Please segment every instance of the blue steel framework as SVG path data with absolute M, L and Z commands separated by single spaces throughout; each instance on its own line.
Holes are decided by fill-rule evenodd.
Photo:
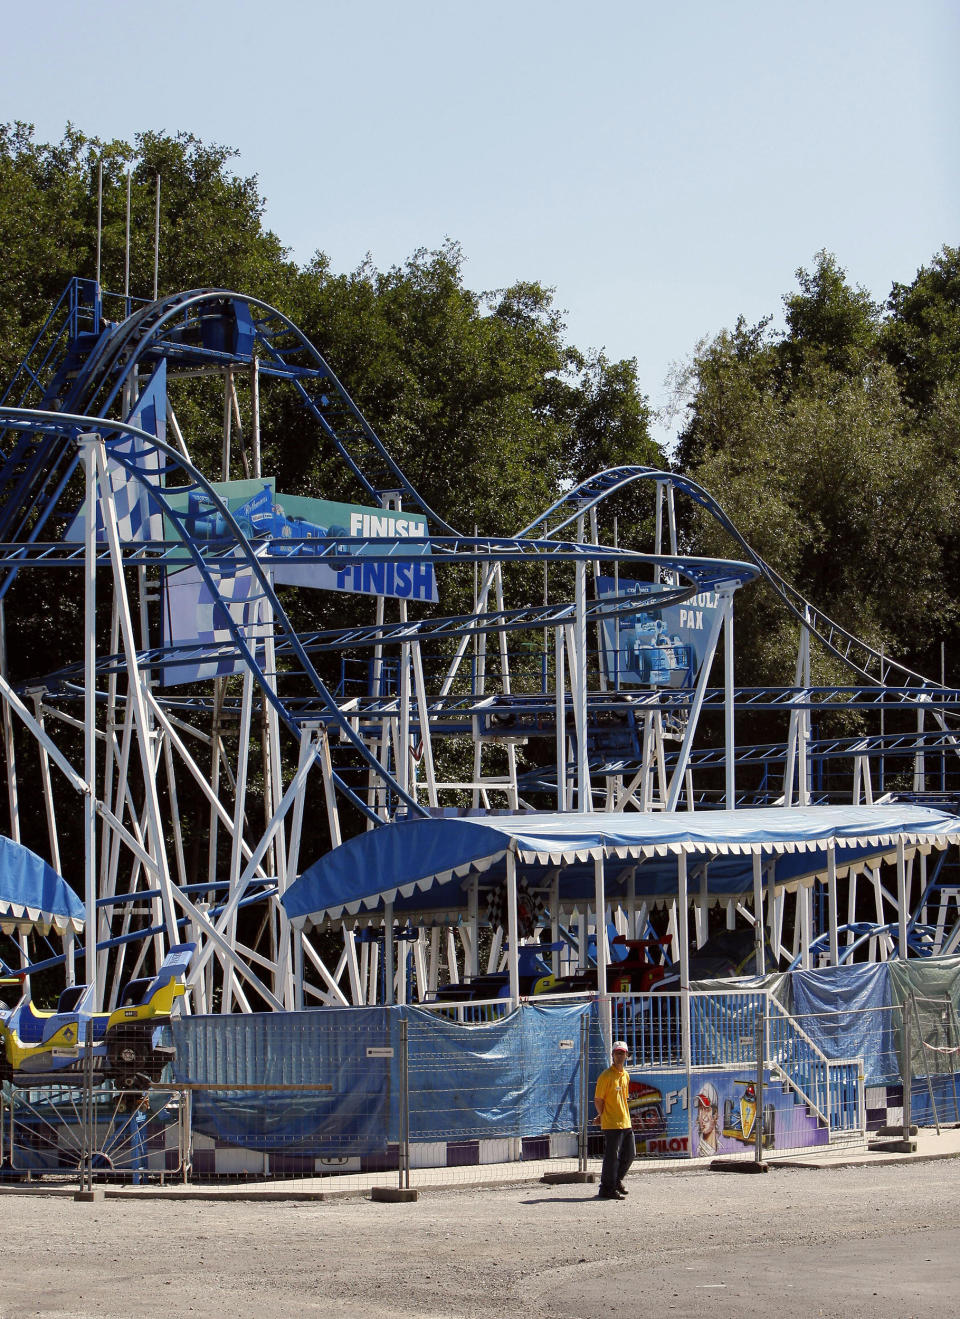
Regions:
M 289 319 L 259 300 L 218 289 L 190 290 L 105 319 L 110 302 L 91 281 L 74 280 L 0 404 L 0 610 L 20 572 L 60 568 L 85 582 L 84 663 L 11 686 L 4 652 L 0 677 L 12 835 L 19 831 L 14 720 L 32 735 L 40 756 L 51 861 L 59 867 L 58 813 L 67 807 L 50 774 L 51 761 L 84 804 L 87 925 L 84 977 L 110 1007 L 122 982 L 162 957 L 165 946 L 188 936 L 200 945 L 189 985 L 194 1010 L 292 1007 L 302 1001 L 347 1004 L 431 994 L 440 979 L 479 973 L 479 909 L 459 932 L 421 929 L 380 946 L 346 924 L 338 960 L 288 924 L 278 899 L 301 870 L 299 847 L 304 812 L 320 801 L 332 847 L 349 831 L 452 808 L 522 810 L 530 797 L 561 810 L 653 810 L 777 800 L 788 805 L 826 799 L 825 767 L 853 768 L 838 799 L 871 803 L 883 782 L 884 764 L 909 765 L 915 799 L 947 793 L 960 697 L 871 649 L 804 600 L 756 554 L 709 493 L 687 478 L 650 468 L 612 468 L 575 487 L 514 537 L 462 536 L 423 501 L 321 356 Z M 260 478 L 259 390 L 266 379 L 291 387 L 355 482 L 359 499 L 427 516 L 429 551 L 441 581 L 444 564 L 474 564 L 474 607 L 468 614 L 410 617 L 405 602 L 374 601 L 375 621 L 323 632 L 299 630 L 273 588 L 269 570 L 299 552 L 302 541 L 249 540 L 211 484 L 238 472 Z M 642 605 L 651 611 L 710 593 L 719 602 L 699 676 L 676 688 L 625 687 L 605 669 L 593 633 L 638 609 L 637 595 L 587 598 L 602 565 L 644 583 Z M 260 628 L 256 635 L 223 610 L 230 640 L 172 648 L 158 645 L 151 595 L 165 567 L 183 559 L 184 545 L 212 596 L 238 567 L 252 574 Z M 131 423 L 143 383 L 162 361 L 169 376 L 206 374 L 224 380 L 222 471 L 210 479 L 195 468 L 168 395 L 165 420 L 176 445 Z M 760 577 L 800 624 L 795 682 L 780 689 L 739 689 L 733 673 L 734 590 Z M 956 888 L 921 864 L 908 938 L 914 952 L 952 952 L 960 926 L 949 910 Z M 608 499 L 653 485 L 656 532 L 652 554 L 602 542 L 598 525 Z M 703 560 L 678 552 L 676 494 L 694 500 L 728 532 L 742 560 Z M 117 519 L 118 472 L 147 490 L 151 508 L 180 530 L 177 543 L 123 538 Z M 188 777 L 208 809 L 206 877 L 189 879 L 179 816 L 177 783 Z M 338 568 L 422 553 L 426 543 L 340 536 L 310 556 Z M 893 955 L 906 917 L 876 871 L 863 877 L 876 900 L 873 955 Z M 783 743 L 737 748 L 733 734 L 738 713 L 782 709 L 790 721 Z M 853 738 L 815 739 L 811 716 L 834 706 L 879 715 L 881 730 Z M 221 541 L 196 541 L 168 495 L 202 493 L 230 531 Z M 153 681 L 160 668 L 236 660 L 243 677 L 212 679 L 171 695 Z M 60 534 L 77 501 L 81 473 L 101 512 L 103 537 L 68 543 Z M 262 707 L 263 829 L 245 819 L 255 701 Z M 811 638 L 849 667 L 855 686 L 817 689 L 809 681 Z M 543 569 L 543 600 L 506 610 L 504 581 L 514 567 Z M 330 655 L 367 657 L 362 685 L 324 681 L 317 664 Z M 553 762 L 521 774 L 515 749 L 530 736 L 553 741 Z M 435 753 L 443 737 L 472 743 L 455 776 L 441 777 Z M 807 963 L 817 951 L 815 921 L 798 907 L 793 955 Z M 97 596 L 110 605 L 112 643 L 105 654 L 95 651 Z M 550 572 L 573 568 L 575 598 L 551 601 Z M 722 714 L 720 744 L 696 744 L 702 714 Z M 845 956 L 862 944 L 852 877 Z M 250 445 L 241 442 L 238 384 L 250 383 Z M 581 912 L 571 963 L 585 965 L 591 917 Z M 893 711 L 916 714 L 916 731 L 886 732 L 882 720 Z M 509 647 L 524 635 L 535 638 L 536 674 Z M 263 916 L 257 938 L 247 944 L 237 921 L 250 908 Z M 20 958 L 35 970 L 59 959 L 22 945 Z M 765 769 L 749 793 L 737 787 L 737 770 Z M 502 961 L 502 932 L 495 931 L 486 959 L 490 971 Z M 722 634 L 724 686 L 708 686 Z M 82 767 L 67 748 L 76 729 L 83 729 Z M 644 934 L 649 913 L 642 910 L 621 933 Z M 62 959 L 72 983 L 77 952 L 69 938 Z M 707 937 L 706 912 L 697 910 L 697 942 Z M 784 899 L 769 917 L 780 938 Z M 162 485 L 143 456 L 165 463 Z

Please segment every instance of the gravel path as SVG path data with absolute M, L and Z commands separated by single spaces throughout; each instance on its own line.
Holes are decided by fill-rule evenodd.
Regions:
M 428 1192 L 413 1204 L 379 1204 L 360 1197 L 319 1203 L 111 1200 L 90 1205 L 48 1196 L 1 1195 L 0 1315 L 1 1319 L 202 1314 L 210 1319 L 277 1319 L 303 1315 L 485 1319 L 593 1319 L 610 1314 L 731 1319 L 775 1312 L 779 1319 L 841 1316 L 845 1319 L 952 1319 L 957 1314 L 956 1271 L 960 1248 L 960 1160 L 830 1170 L 778 1169 L 765 1176 L 722 1175 L 704 1170 L 633 1175 L 625 1202 L 597 1202 L 592 1186 L 523 1185 Z

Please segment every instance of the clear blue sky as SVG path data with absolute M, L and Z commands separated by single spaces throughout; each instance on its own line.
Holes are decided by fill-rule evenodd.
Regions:
M 549 0 L 314 1 L 168 0 L 158 6 L 102 0 L 47 0 L 43 4 L 8 6 L 3 21 L 0 121 L 33 121 L 41 140 L 57 140 L 68 119 L 88 135 L 130 139 L 139 129 L 182 130 L 238 149 L 237 172 L 257 175 L 268 204 L 267 221 L 299 261 L 323 249 L 338 272 L 354 268 L 368 252 L 382 269 L 451 237 L 464 247 L 468 286 L 485 290 L 527 278 L 554 287 L 574 344 L 638 360 L 640 381 L 656 407 L 664 404 L 669 367 L 742 313 L 751 321 L 773 312 L 820 248 L 834 252 L 851 279 L 882 301 L 894 280 L 909 281 L 944 243 L 960 243 L 960 4 L 955 0 L 678 0 L 674 3 Z

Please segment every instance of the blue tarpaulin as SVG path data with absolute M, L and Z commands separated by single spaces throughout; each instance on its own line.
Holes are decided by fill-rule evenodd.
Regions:
M 380 1154 L 401 1136 L 402 1030 L 406 1023 L 410 1138 L 415 1141 L 452 1141 L 499 1137 L 537 1136 L 577 1130 L 580 1122 L 582 1025 L 585 1021 L 591 1085 L 605 1062 L 595 1004 L 526 1005 L 497 1021 L 466 1026 L 421 1008 L 321 1009 L 301 1012 L 177 1018 L 173 1023 L 176 1082 L 192 1084 L 193 1130 L 226 1143 L 253 1149 L 331 1156 Z
M 463 1025 L 439 1018 L 436 1013 L 420 1009 L 406 1009 L 409 1037 L 410 1136 L 415 1140 L 458 1140 L 507 1136 L 534 1136 L 577 1130 L 579 1124 L 581 1075 L 581 1023 L 587 1021 L 587 1046 L 601 1047 L 595 1004 L 578 1004 L 541 1007 L 529 1003 L 497 1021 L 480 1025 Z
M 385 1007 L 344 1011 L 340 1008 L 298 1012 L 174 1018 L 172 1025 L 176 1056 L 174 1080 L 199 1086 L 191 1092 L 194 1130 L 228 1143 L 259 1150 L 307 1151 L 318 1156 L 339 1156 L 384 1150 L 389 1139 L 391 1079 L 391 1015 Z
M 892 1012 L 891 982 L 888 963 L 871 963 L 794 972 L 783 978 L 780 997 L 786 1009 L 815 1044 L 830 1059 L 863 1058 L 865 1085 L 893 1083 L 899 1078 L 898 1046 L 900 1017 Z

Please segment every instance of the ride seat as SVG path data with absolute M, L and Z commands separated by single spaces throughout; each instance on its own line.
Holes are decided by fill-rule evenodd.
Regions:
M 16 1016 L 16 1020 L 11 1020 L 11 1024 L 15 1030 L 21 1042 L 25 1044 L 37 1044 L 42 1043 L 45 1029 L 50 1019 L 46 1016 L 42 1017 L 35 1014 L 31 1002 L 25 1002 Z
M 146 992 L 153 982 L 153 977 L 145 977 L 132 980 L 125 986 L 120 999 L 119 1006 L 137 1006 L 145 1002 L 147 997 Z
M 87 986 L 81 984 L 66 987 L 59 995 L 56 1010 L 57 1014 L 71 1013 L 77 1010 L 83 997 L 86 992 Z

